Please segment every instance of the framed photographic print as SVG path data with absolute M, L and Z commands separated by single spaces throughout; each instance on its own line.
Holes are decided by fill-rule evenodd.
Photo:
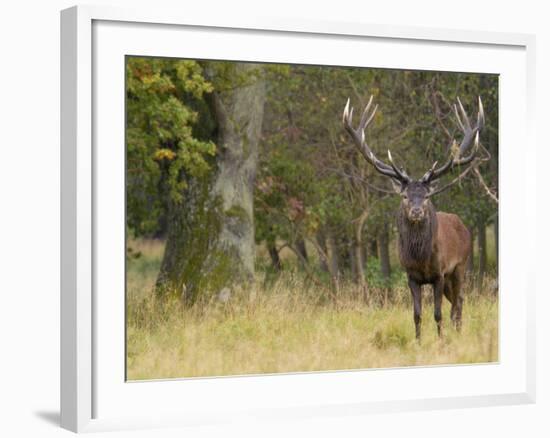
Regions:
M 62 427 L 77 431 L 203 424 L 244 420 L 520 403 L 534 402 L 534 277 L 528 257 L 517 258 L 534 244 L 535 218 L 523 207 L 534 204 L 535 175 L 528 163 L 535 147 L 532 135 L 534 40 L 533 36 L 353 24 L 244 19 L 239 22 L 170 13 L 79 6 L 62 11 Z

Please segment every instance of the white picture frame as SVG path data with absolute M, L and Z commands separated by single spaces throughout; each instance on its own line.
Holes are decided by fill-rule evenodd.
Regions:
M 528 216 L 525 208 L 511 211 L 509 199 L 535 204 L 536 177 L 520 158 L 514 162 L 506 157 L 506 146 L 521 138 L 525 157 L 536 152 L 533 130 L 535 38 L 531 35 L 393 26 L 250 17 L 228 21 L 224 17 L 187 15 L 176 11 L 119 9 L 107 7 L 77 6 L 61 12 L 61 426 L 75 432 L 117 429 L 217 423 L 246 419 L 300 418 L 314 415 L 336 415 L 528 403 L 535 401 L 535 349 L 534 270 L 526 260 L 520 261 L 514 271 L 506 270 L 506 251 L 512 248 L 533 248 L 535 240 L 535 218 Z M 468 70 L 504 74 L 501 104 L 501 213 L 502 257 L 500 273 L 505 304 L 501 309 L 501 341 L 515 345 L 502 353 L 500 362 L 492 366 L 431 367 L 397 370 L 344 372 L 202 379 L 127 384 L 120 378 L 121 332 L 120 300 L 112 302 L 98 298 L 114 279 L 121 285 L 120 270 L 109 272 L 105 265 L 116 267 L 118 262 L 105 253 L 118 253 L 121 231 L 104 229 L 106 211 L 120 219 L 121 169 L 119 165 L 124 143 L 120 136 L 120 104 L 124 96 L 123 77 L 112 76 L 110 68 L 120 68 L 121 54 L 182 56 L 178 48 L 169 44 L 179 32 L 195 32 L 203 37 L 242 40 L 250 38 L 274 45 L 270 56 L 251 45 L 246 49 L 234 43 L 232 51 L 222 45 L 195 44 L 187 57 L 205 57 L 249 60 L 298 62 L 301 58 L 299 44 L 325 44 L 329 53 L 315 55 L 315 46 L 306 46 L 312 63 L 330 55 L 337 65 L 345 60 L 336 56 L 338 44 L 372 44 L 373 55 L 377 44 L 384 44 L 384 49 L 400 50 L 402 67 L 429 68 L 440 65 L 449 70 L 461 70 L 466 61 L 445 56 L 448 50 L 456 50 L 471 58 Z M 106 161 L 105 154 L 97 154 L 97 144 L 102 144 L 105 134 L 122 148 Z M 451 373 L 458 383 L 456 388 L 420 389 L 423 382 L 448 380 Z M 208 400 L 193 399 L 192 406 L 184 400 L 167 406 L 185 385 L 185 395 L 203 393 Z M 528 223 L 527 238 L 522 241 L 508 232 L 518 220 Z M 502 177 L 512 165 L 519 167 L 519 183 L 514 188 Z M 407 60 L 416 49 L 424 53 L 424 58 Z M 229 394 L 243 393 L 226 409 Z M 400 67 L 394 63 L 386 64 L 381 54 L 376 66 Z M 521 118 L 513 126 L 504 122 L 519 114 Z M 389 379 L 397 384 L 382 397 Z M 142 42 L 141 33 L 149 32 L 149 47 Z M 521 293 L 508 296 L 505 289 L 508 285 Z M 420 387 L 408 384 L 411 372 Z M 287 54 L 277 53 L 277 47 L 287 47 Z M 361 385 L 373 391 L 354 391 Z M 142 400 L 158 400 L 142 407 Z M 292 388 L 300 388 L 297 394 L 287 392 Z M 289 40 L 297 47 L 288 49 Z M 106 191 L 105 186 L 118 188 Z

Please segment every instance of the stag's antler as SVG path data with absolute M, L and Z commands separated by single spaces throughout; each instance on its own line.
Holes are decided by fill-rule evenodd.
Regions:
M 457 98 L 458 106 L 454 103 L 454 111 L 457 123 L 464 135 L 463 139 L 457 150 L 452 150 L 456 148 L 457 142 L 453 140 L 449 159 L 442 167 L 436 168 L 437 161 L 432 166 L 421 179 L 422 182 L 430 183 L 436 180 L 452 169 L 469 164 L 474 160 L 479 149 L 479 133 L 484 128 L 485 118 L 482 102 L 480 97 L 478 97 L 478 114 L 475 126 L 472 127 L 469 119 L 459 98 Z M 462 156 L 470 147 L 473 141 L 474 145 L 471 154 L 465 157 Z
M 380 173 L 403 183 L 409 183 L 411 180 L 404 170 L 397 167 L 392 159 L 391 152 L 388 150 L 389 165 L 378 159 L 368 145 L 365 138 L 365 131 L 374 118 L 378 105 L 371 109 L 373 97 L 372 94 L 361 116 L 359 126 L 355 130 L 352 125 L 353 111 L 353 107 L 350 108 L 350 99 L 348 98 L 343 114 L 343 123 L 346 130 L 351 136 L 357 148 L 365 159 Z

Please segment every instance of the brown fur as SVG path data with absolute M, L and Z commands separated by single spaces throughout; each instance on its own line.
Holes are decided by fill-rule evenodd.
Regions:
M 464 136 L 456 154 L 452 154 L 442 166 L 437 167 L 437 160 L 432 166 L 420 179 L 414 180 L 401 168 L 394 163 L 390 151 L 388 150 L 389 165 L 377 158 L 365 140 L 365 130 L 373 119 L 377 106 L 370 110 L 373 98 L 371 95 L 357 128 L 353 128 L 352 123 L 353 108 L 350 109 L 350 99 L 346 104 L 343 115 L 343 124 L 362 156 L 381 174 L 391 179 L 395 189 L 402 197 L 402 201 L 398 216 L 400 260 L 408 275 L 409 285 L 413 298 L 416 337 L 420 339 L 422 300 L 421 287 L 425 284 L 432 284 L 434 292 L 434 316 L 439 334 L 441 334 L 441 303 L 443 294 L 452 302 L 451 317 L 456 327 L 460 329 L 462 310 L 462 285 L 470 248 L 470 239 L 469 232 L 459 218 L 455 214 L 437 213 L 429 198 L 445 190 L 457 181 L 458 179 L 440 188 L 434 186 L 438 179 L 450 171 L 470 164 L 477 156 L 476 152 L 479 148 L 479 134 L 484 125 L 484 114 L 481 98 L 477 98 L 479 110 L 475 125 L 472 126 L 459 98 L 454 108 L 457 121 L 463 132 Z M 473 143 L 475 149 L 467 156 L 463 156 Z
M 425 215 L 423 220 L 419 222 L 412 222 L 408 216 L 408 204 L 404 201 L 398 214 L 399 244 L 400 261 L 408 276 L 414 304 L 414 316 L 417 338 L 420 338 L 421 314 L 421 285 L 432 284 L 434 291 L 434 315 L 438 329 L 441 334 L 441 298 L 443 294 L 452 303 L 451 318 L 457 329 L 460 329 L 461 323 L 463 297 L 462 286 L 468 258 L 470 251 L 470 233 L 457 215 L 441 212 L 436 212 L 434 207 L 429 200 L 424 206 Z

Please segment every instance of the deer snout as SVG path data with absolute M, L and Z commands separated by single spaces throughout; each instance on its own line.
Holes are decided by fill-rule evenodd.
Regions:
M 424 210 L 420 207 L 412 207 L 409 211 L 409 219 L 416 222 L 421 221 L 424 217 Z

